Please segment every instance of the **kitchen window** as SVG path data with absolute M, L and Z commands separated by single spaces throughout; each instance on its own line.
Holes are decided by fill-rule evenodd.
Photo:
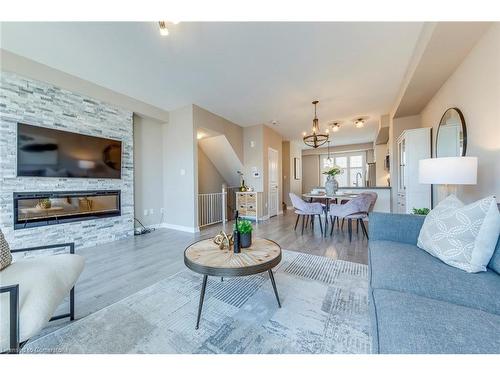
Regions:
M 333 165 L 337 165 L 342 169 L 343 173 L 336 176 L 338 182 L 340 187 L 353 187 L 358 186 L 362 187 L 365 186 L 366 166 L 366 152 L 362 151 L 363 152 L 341 153 L 336 153 L 331 155 L 329 160 L 327 155 L 321 155 L 320 160 L 321 186 L 325 186 L 327 176 L 322 173 L 328 171 Z

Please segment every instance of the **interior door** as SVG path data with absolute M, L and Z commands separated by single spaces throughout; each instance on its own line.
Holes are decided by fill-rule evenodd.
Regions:
M 278 214 L 279 198 L 278 193 L 279 189 L 278 162 L 278 151 L 270 148 L 268 150 L 268 164 L 269 186 L 268 209 L 269 217 L 275 216 Z

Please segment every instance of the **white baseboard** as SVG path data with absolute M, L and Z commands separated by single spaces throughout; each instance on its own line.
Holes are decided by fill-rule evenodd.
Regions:
M 156 225 L 154 225 L 158 228 L 162 228 L 171 229 L 179 231 L 192 233 L 196 233 L 200 232 L 199 227 L 191 227 L 173 224 L 165 223 L 161 223 Z
M 164 228 L 163 223 L 157 223 L 155 224 L 147 225 L 146 228 L 156 229 L 163 228 Z M 140 228 L 142 227 L 137 227 Z

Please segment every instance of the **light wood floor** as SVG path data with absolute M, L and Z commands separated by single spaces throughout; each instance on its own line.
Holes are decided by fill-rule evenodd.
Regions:
M 76 317 L 80 318 L 105 307 L 184 269 L 183 252 L 188 245 L 199 238 L 209 238 L 223 228 L 221 224 L 204 229 L 198 234 L 191 234 L 165 229 L 159 229 L 151 233 L 95 247 L 77 250 L 78 254 L 83 255 L 86 259 L 85 268 L 76 286 Z M 272 239 L 281 245 L 282 249 L 297 251 L 360 263 L 367 264 L 367 239 L 362 237 L 362 231 L 357 235 L 354 227 L 353 241 L 349 243 L 346 225 L 343 232 L 335 228 L 333 237 L 321 237 L 317 221 L 314 233 L 309 227 L 301 236 L 299 224 L 298 230 L 294 232 L 295 214 L 289 211 L 285 214 L 277 216 L 257 225 L 254 234 L 261 237 Z M 231 223 L 226 228 L 231 231 Z

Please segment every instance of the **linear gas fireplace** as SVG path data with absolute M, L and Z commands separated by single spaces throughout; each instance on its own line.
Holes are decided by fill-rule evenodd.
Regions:
M 86 191 L 54 192 L 14 193 L 14 229 L 19 229 L 87 220 L 109 217 L 121 215 L 120 191 L 107 191 Z

